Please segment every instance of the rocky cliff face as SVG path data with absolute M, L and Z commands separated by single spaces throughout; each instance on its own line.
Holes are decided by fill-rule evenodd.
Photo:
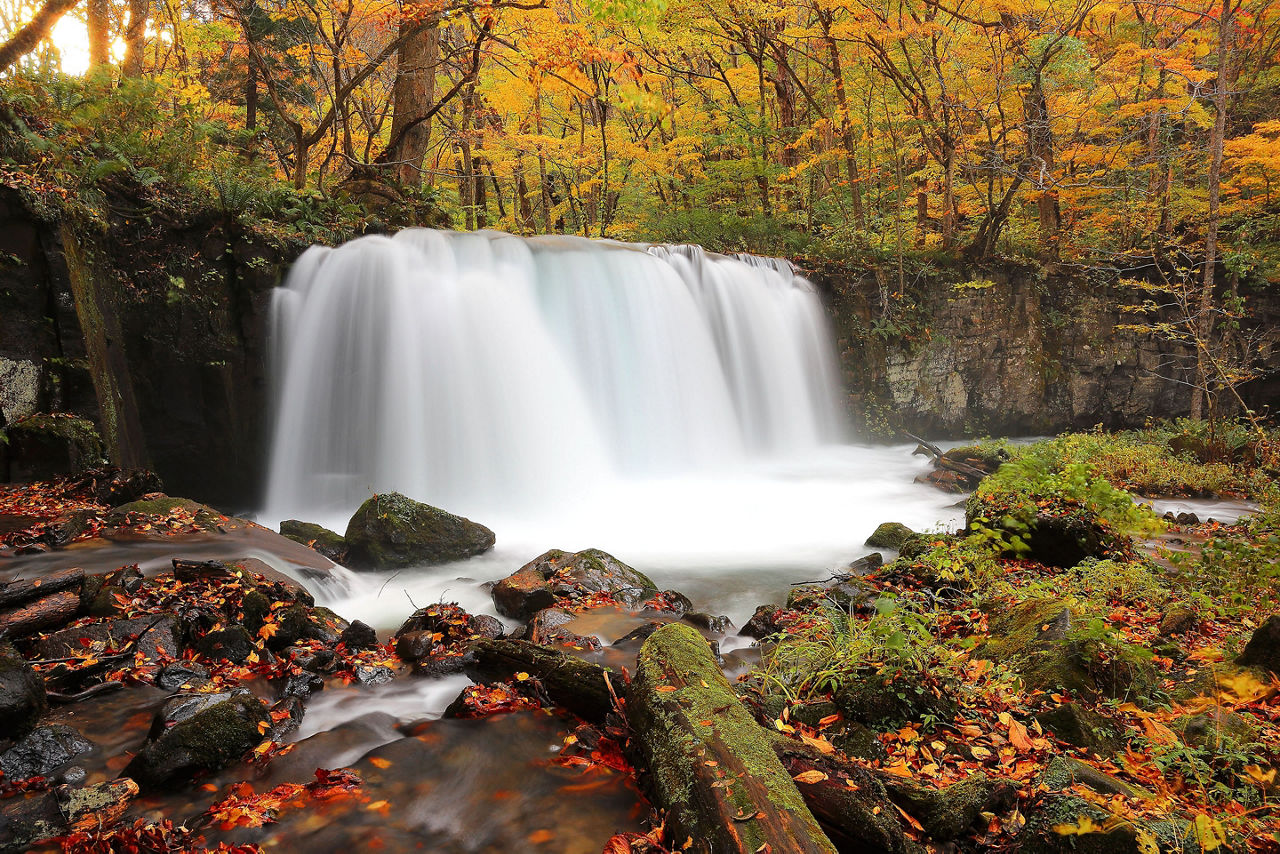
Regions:
M 301 247 L 270 245 L 233 219 L 210 213 L 175 222 L 141 204 L 123 208 L 107 222 L 77 221 L 64 211 L 44 211 L 10 188 L 0 187 L 0 415 L 9 422 L 33 412 L 60 410 L 86 415 L 98 424 L 113 463 L 155 468 L 170 491 L 230 506 L 251 504 L 265 454 L 266 379 L 264 331 L 270 292 Z
M 303 247 L 268 241 L 230 215 L 209 212 L 171 216 L 144 203 L 145 192 L 122 190 L 107 222 L 78 220 L 64 210 L 47 210 L 11 188 L 0 186 L 0 425 L 35 412 L 70 411 L 97 422 L 113 463 L 152 467 L 168 489 L 234 510 L 254 504 L 267 453 L 267 322 L 271 290 Z M 894 310 L 885 317 L 886 273 L 848 266 L 811 271 L 832 309 L 851 413 L 863 438 L 900 436 L 901 429 L 932 436 L 1041 434 L 1098 424 L 1116 428 L 1186 413 L 1190 395 L 1177 366 L 1155 343 L 1116 330 L 1125 296 L 1104 278 L 1007 265 L 982 271 L 937 271 L 913 278 L 908 294 L 888 298 Z M 1280 322 L 1280 297 L 1251 294 L 1263 323 Z M 1254 384 L 1250 400 L 1256 409 L 1280 392 L 1276 381 Z M 0 445 L 0 480 L 7 476 Z
M 810 274 L 829 299 L 851 414 L 867 435 L 892 436 L 904 430 L 932 436 L 1015 435 L 1045 434 L 1100 425 L 1111 428 L 1140 426 L 1146 419 L 1187 415 L 1190 401 L 1190 352 L 1116 326 L 1136 322 L 1122 307 L 1138 301 L 1133 291 L 1118 286 L 1113 275 L 1052 271 L 1009 264 L 990 269 L 941 271 L 913 282 L 909 293 L 893 296 L 896 274 L 846 268 L 819 268 Z M 1262 291 L 1246 293 L 1258 322 L 1274 324 L 1280 309 L 1280 298 Z M 1248 389 L 1249 402 L 1257 409 L 1275 396 L 1274 383 L 1258 382 Z M 892 309 L 886 321 L 882 307 L 887 299 Z

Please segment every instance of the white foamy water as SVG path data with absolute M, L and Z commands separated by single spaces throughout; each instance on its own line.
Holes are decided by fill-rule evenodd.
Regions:
M 571 238 L 523 239 L 493 232 L 460 233 L 415 229 L 390 238 L 369 236 L 334 249 L 315 247 L 301 258 L 275 300 L 275 376 L 277 420 L 264 521 L 304 518 L 342 531 L 351 512 L 372 493 L 396 491 L 479 521 L 496 531 L 499 545 L 491 554 L 459 564 L 405 572 L 352 575 L 333 602 L 342 614 L 385 626 L 403 618 L 409 606 L 447 598 L 475 611 L 492 609 L 481 583 L 501 577 L 549 548 L 602 548 L 706 606 L 740 620 L 758 603 L 784 594 L 789 581 L 822 577 L 867 551 L 861 544 L 878 523 L 894 519 L 921 529 L 956 522 L 955 498 L 911 482 L 928 464 L 905 448 L 847 445 L 831 337 L 817 293 L 785 260 L 719 257 L 693 247 L 647 247 Z

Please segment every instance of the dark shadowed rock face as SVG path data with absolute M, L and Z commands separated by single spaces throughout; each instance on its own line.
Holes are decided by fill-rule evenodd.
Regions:
M 1273 673 L 1280 673 L 1280 615 L 1273 615 L 1254 632 L 1242 653 L 1236 661 L 1241 665 L 1262 667 Z
M 347 546 L 347 564 L 353 569 L 387 569 L 418 565 L 429 565 L 461 560 L 484 553 L 492 548 L 496 538 L 491 530 L 475 522 L 408 498 L 398 493 L 373 496 L 363 503 L 350 520 L 345 535 Z
M 44 681 L 16 651 L 11 645 L 0 645 L 0 739 L 20 738 L 34 728 L 40 716 L 48 706 Z
M 234 696 L 206 706 L 162 731 L 154 740 L 148 742 L 129 764 L 123 773 L 136 780 L 144 789 L 189 782 L 196 774 L 216 771 L 231 764 L 260 743 L 271 722 L 267 709 L 261 701 L 251 696 Z

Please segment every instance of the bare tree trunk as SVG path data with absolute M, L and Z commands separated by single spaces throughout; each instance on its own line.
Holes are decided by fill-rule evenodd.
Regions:
M 89 46 L 90 62 L 90 67 L 94 68 L 106 64 L 110 61 L 110 29 L 109 25 L 110 15 L 110 9 L 109 0 L 88 0 L 86 21 Z
M 1231 79 L 1230 54 L 1233 29 L 1231 0 L 1222 0 L 1220 18 L 1218 24 L 1218 71 L 1214 97 L 1216 115 L 1210 143 L 1210 163 L 1208 177 L 1208 206 L 1205 243 L 1205 265 L 1198 309 L 1195 319 L 1197 346 L 1197 381 L 1194 387 L 1191 404 L 1191 417 L 1197 419 L 1203 416 L 1208 377 L 1208 366 L 1205 351 L 1213 331 L 1213 319 L 1212 312 L 1220 216 L 1221 169 L 1223 160 L 1228 104 L 1228 95 Z
M 1037 202 L 1042 247 L 1051 257 L 1057 255 L 1060 224 L 1060 208 L 1056 193 L 1052 188 L 1055 161 L 1053 137 L 1049 122 L 1047 102 L 1038 72 L 1030 89 L 1023 97 L 1025 132 L 1033 181 L 1038 191 Z
M 143 72 L 143 66 L 146 44 L 146 28 L 151 11 L 150 0 L 130 0 L 129 8 L 130 12 L 129 20 L 125 35 L 126 45 L 126 54 L 123 66 L 123 73 L 128 76 L 140 76 Z
M 819 13 L 829 60 L 832 70 L 837 104 L 839 111 L 841 142 L 845 152 L 845 164 L 846 178 L 851 196 L 853 215 L 859 228 L 865 228 L 865 215 L 863 207 L 861 184 L 856 154 L 857 151 L 838 43 L 831 34 L 831 13 Z
M 399 182 L 406 187 L 417 187 L 422 185 L 422 166 L 431 135 L 431 120 L 420 121 L 407 131 L 402 131 L 405 126 L 421 118 L 435 102 L 436 74 L 440 51 L 440 28 L 433 25 L 410 37 L 399 50 L 393 93 L 393 117 L 390 139 L 401 139 L 396 151 L 388 159 L 395 164 L 395 173 Z M 400 34 L 417 26 L 417 22 L 401 20 Z

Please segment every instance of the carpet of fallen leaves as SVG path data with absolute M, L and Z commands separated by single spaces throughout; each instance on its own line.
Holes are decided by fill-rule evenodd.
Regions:
M 1199 609 L 1194 628 L 1177 636 L 1178 658 L 1154 653 L 1150 660 L 1160 678 L 1159 692 L 1168 697 L 1209 670 L 1208 690 L 1192 698 L 1155 705 L 1028 689 L 1006 664 L 955 651 L 933 671 L 910 674 L 912 690 L 950 694 L 960 700 L 955 720 L 908 724 L 876 735 L 885 756 L 877 761 L 847 756 L 852 763 L 938 788 L 963 781 L 977 772 L 1019 784 L 1019 807 L 1010 815 L 989 817 L 985 832 L 967 843 L 981 851 L 1016 851 L 1027 814 L 1047 790 L 1040 779 L 1050 759 L 1067 755 L 1139 789 L 1138 796 L 1103 795 L 1079 783 L 1069 793 L 1102 808 L 1113 817 L 1105 826 L 1086 818 L 1054 828 L 1063 835 L 1084 835 L 1176 816 L 1189 822 L 1187 831 L 1204 851 L 1224 849 L 1232 835 L 1252 852 L 1280 853 L 1280 802 L 1275 799 L 1280 758 L 1280 677 L 1230 667 L 1228 649 L 1240 646 L 1264 615 L 1226 617 L 1212 609 Z M 975 608 L 974 599 L 951 590 L 952 599 L 890 566 L 859 580 L 932 613 L 935 638 L 972 649 L 988 637 L 989 617 L 1019 603 L 1018 587 L 1038 582 L 1041 592 L 1064 571 L 1025 560 L 1000 560 L 1007 589 L 1015 592 Z M 1197 778 L 1180 760 L 1188 749 L 1174 727 L 1177 719 L 1202 714 L 1241 714 L 1258 729 L 1255 762 L 1209 765 L 1210 779 Z M 1035 714 L 1071 701 L 1119 725 L 1124 748 L 1107 758 L 1059 740 L 1042 727 Z M 1168 648 L 1169 638 L 1160 638 L 1161 608 L 1119 592 L 1103 597 L 1107 627 L 1126 644 L 1146 650 Z M 838 752 L 831 742 L 843 721 L 841 714 L 828 715 L 812 727 L 795 719 L 789 704 L 774 722 L 775 728 L 828 754 Z M 772 615 L 783 634 L 802 634 L 820 627 L 823 619 L 813 611 L 780 609 Z M 1211 522 L 1185 532 L 1191 540 L 1233 533 L 1230 527 Z M 1253 789 L 1258 801 L 1249 807 L 1224 792 L 1233 788 L 1242 792 Z M 918 842 L 929 840 L 912 816 L 902 813 Z M 867 660 L 872 667 L 886 662 Z

